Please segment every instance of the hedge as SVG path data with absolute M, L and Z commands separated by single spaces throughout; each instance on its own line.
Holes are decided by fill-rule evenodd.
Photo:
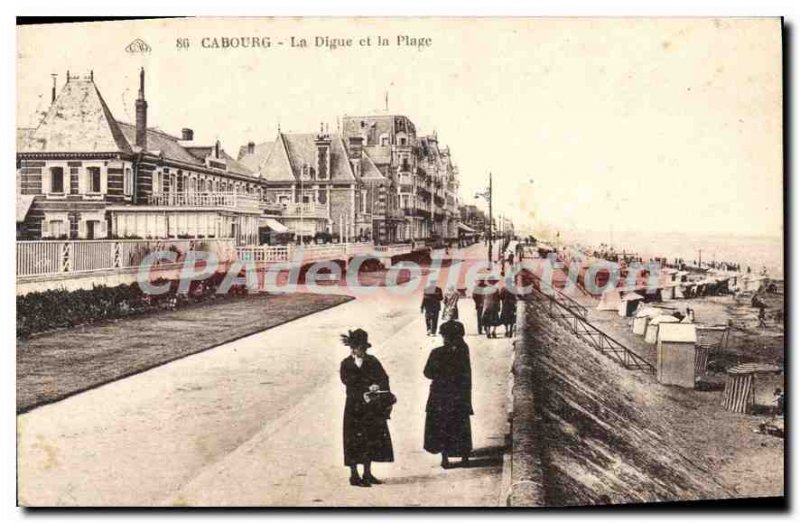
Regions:
M 57 290 L 30 293 L 23 296 L 17 296 L 17 338 L 25 338 L 34 334 L 61 328 L 66 328 L 93 323 L 104 320 L 117 319 L 163 310 L 171 310 L 193 303 L 210 300 L 220 296 L 215 292 L 225 275 L 220 272 L 203 281 L 191 281 L 188 292 L 178 294 L 179 280 L 171 280 L 159 279 L 151 283 L 155 286 L 169 283 L 169 291 L 159 295 L 152 295 L 144 293 L 137 284 L 108 287 L 103 285 L 73 291 Z M 239 295 L 248 293 L 245 286 L 235 285 L 229 290 L 228 295 Z

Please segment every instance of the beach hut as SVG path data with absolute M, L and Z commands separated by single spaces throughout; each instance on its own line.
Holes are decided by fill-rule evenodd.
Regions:
M 657 342 L 657 379 L 661 384 L 675 385 L 687 388 L 694 388 L 697 375 L 696 356 L 696 348 L 697 336 L 695 324 L 671 323 L 663 323 L 658 327 Z
M 775 379 L 780 378 L 781 368 L 775 365 L 760 363 L 744 363 L 728 369 L 726 382 L 723 397 L 722 406 L 727 410 L 740 413 L 748 413 L 753 406 L 759 403 L 766 404 L 769 400 L 763 397 L 769 395 L 770 389 L 777 383 L 783 384 Z
M 673 299 L 674 295 L 675 284 L 672 283 L 661 286 L 659 290 L 661 301 L 667 301 Z
M 636 312 L 633 324 L 633 333 L 638 335 L 645 336 L 647 326 L 650 320 L 655 317 L 663 314 L 661 310 L 651 307 L 646 307 Z
M 644 299 L 643 295 L 633 292 L 628 292 L 623 295 L 618 307 L 618 315 L 622 317 L 629 317 L 633 315 L 640 303 L 642 303 Z
M 679 323 L 679 321 L 676 317 L 669 315 L 662 315 L 653 318 L 648 322 L 645 334 L 645 342 L 651 344 L 656 344 L 660 325 L 668 323 Z
M 613 289 L 609 289 L 603 292 L 600 301 L 597 306 L 597 310 L 612 310 L 617 311 L 621 301 L 621 291 L 615 288 Z
M 760 288 L 765 279 L 764 277 L 757 276 L 749 274 L 742 278 L 742 291 L 749 292 L 757 292 Z

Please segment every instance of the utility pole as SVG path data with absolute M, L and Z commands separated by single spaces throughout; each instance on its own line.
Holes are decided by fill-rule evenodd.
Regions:
M 493 248 L 493 209 L 492 203 L 493 197 L 493 191 L 492 174 L 490 171 L 489 176 L 489 237 L 488 260 L 491 265 L 492 260 Z

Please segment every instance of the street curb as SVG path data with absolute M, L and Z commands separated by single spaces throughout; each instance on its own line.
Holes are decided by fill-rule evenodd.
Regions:
M 513 360 L 511 371 L 510 431 L 511 437 L 509 467 L 504 466 L 503 474 L 509 476 L 509 480 L 505 505 L 511 507 L 538 507 L 545 506 L 542 467 L 541 463 L 538 433 L 538 418 L 535 400 L 533 360 L 531 352 L 534 348 L 526 328 L 527 307 L 523 306 L 520 312 L 521 327 L 519 337 L 514 343 Z

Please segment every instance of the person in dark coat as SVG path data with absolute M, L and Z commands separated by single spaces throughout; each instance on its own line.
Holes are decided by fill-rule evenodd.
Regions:
M 374 407 L 381 402 L 371 399 L 390 392 L 388 376 L 377 358 L 365 352 L 371 345 L 368 341 L 368 334 L 361 328 L 342 336 L 343 343 L 351 349 L 351 355 L 341 361 L 340 374 L 342 383 L 346 386 L 346 398 L 343 421 L 344 465 L 350 467 L 350 485 L 365 487 L 383 483 L 371 474 L 371 462 L 393 462 L 393 446 L 387 423 L 388 413 L 385 409 Z M 358 463 L 363 465 L 363 475 L 359 476 L 357 467 Z
M 443 297 L 442 289 L 434 284 L 431 284 L 425 289 L 421 305 L 421 312 L 425 314 L 427 332 L 429 336 L 436 336 L 439 314 Z
M 472 298 L 474 302 L 477 315 L 478 334 L 482 334 L 483 332 L 482 313 L 483 315 L 483 304 L 484 296 L 479 288 L 484 287 L 484 282 L 480 279 L 473 291 Z
M 431 380 L 429 396 L 426 407 L 426 416 L 424 440 L 424 450 L 434 454 L 441 453 L 441 467 L 450 468 L 449 456 L 460 456 L 463 464 L 467 466 L 472 448 L 471 426 L 470 417 L 473 413 L 471 398 L 471 370 L 469 349 L 463 338 L 465 333 L 464 326 L 459 322 L 454 320 L 443 323 L 440 330 L 444 342 L 443 346 L 433 349 L 430 354 L 424 370 L 424 375 Z
M 499 291 L 495 285 L 489 289 L 485 289 L 485 293 L 483 297 L 482 322 L 483 328 L 487 338 L 496 338 L 496 328 L 499 323 L 500 317 L 500 302 Z
M 515 324 L 516 324 L 517 302 L 517 295 L 505 286 L 500 292 L 500 300 L 501 304 L 500 321 L 504 326 L 505 332 L 505 337 L 512 337 Z

